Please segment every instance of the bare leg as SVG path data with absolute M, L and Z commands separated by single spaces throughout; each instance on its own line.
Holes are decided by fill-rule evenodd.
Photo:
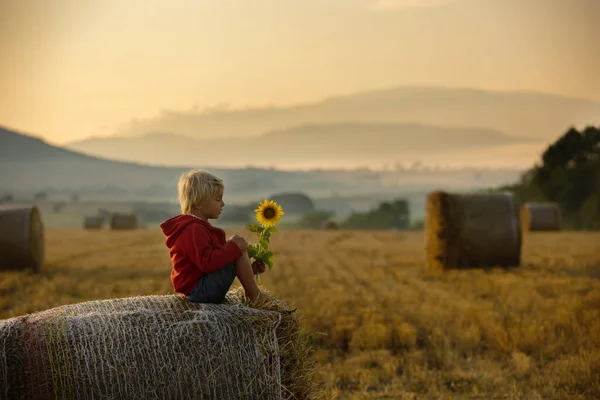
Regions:
M 260 292 L 254 277 L 253 271 L 250 260 L 248 254 L 246 250 L 244 250 L 241 257 L 240 257 L 235 261 L 236 275 L 238 278 L 245 291 L 246 296 L 250 301 L 254 301 L 258 296 Z

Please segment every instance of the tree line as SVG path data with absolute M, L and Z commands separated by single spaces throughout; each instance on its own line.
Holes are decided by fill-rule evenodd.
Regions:
M 600 229 L 600 127 L 589 126 L 581 130 L 571 128 L 547 148 L 543 153 L 539 162 L 532 168 L 522 175 L 520 181 L 512 185 L 505 186 L 499 189 L 511 191 L 521 202 L 531 202 L 542 201 L 555 202 L 561 207 L 565 228 L 587 230 Z

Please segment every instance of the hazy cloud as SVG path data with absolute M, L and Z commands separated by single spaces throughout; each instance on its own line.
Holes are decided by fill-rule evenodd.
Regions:
M 411 8 L 428 7 L 432 7 L 444 5 L 454 2 L 458 0 L 376 0 L 371 4 L 371 8 L 378 10 L 385 11 L 398 11 L 407 9 Z

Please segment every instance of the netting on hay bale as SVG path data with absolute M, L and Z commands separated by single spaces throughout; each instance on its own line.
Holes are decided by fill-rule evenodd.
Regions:
M 521 208 L 521 221 L 523 231 L 557 231 L 561 229 L 562 225 L 562 214 L 559 205 L 555 203 L 525 203 Z
M 85 229 L 102 229 L 102 228 L 104 224 L 104 218 L 103 218 L 99 216 L 89 216 L 84 218 L 84 224 L 83 224 Z
M 426 246 L 426 262 L 429 269 L 439 271 L 450 268 L 463 268 L 505 266 L 519 266 L 520 262 L 522 238 L 520 228 L 518 209 L 513 195 L 508 193 L 462 194 L 451 194 L 441 191 L 429 193 L 426 205 L 425 232 Z
M 50 398 L 75 399 L 316 399 L 317 393 L 312 375 L 313 367 L 306 338 L 300 329 L 298 317 L 288 311 L 286 304 L 268 295 L 262 296 L 254 309 L 243 303 L 243 292 L 238 289 L 228 293 L 225 304 L 196 304 L 179 295 L 148 296 L 88 302 L 54 308 L 45 311 L 0 321 L 0 398 L 21 399 L 43 399 Z
M 121 230 L 136 229 L 138 226 L 138 219 L 137 215 L 133 214 L 122 214 L 116 213 L 111 215 L 110 224 L 111 229 L 116 230 Z
M 41 268 L 44 262 L 44 228 L 40 213 L 37 207 L 25 205 L 2 205 L 0 208 L 0 269 L 21 269 L 30 268 L 37 271 Z

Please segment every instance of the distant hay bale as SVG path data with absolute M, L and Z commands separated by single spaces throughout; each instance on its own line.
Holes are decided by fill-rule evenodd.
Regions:
M 0 268 L 5 269 L 21 269 L 30 268 L 35 271 L 39 271 L 44 262 L 44 227 L 38 207 L 26 205 L 2 205 L 0 208 Z
M 451 194 L 440 191 L 429 193 L 427 199 L 425 225 L 426 247 L 426 258 L 428 269 L 439 271 L 450 268 L 466 268 L 520 265 L 521 246 L 522 240 L 519 224 L 519 215 L 515 199 L 511 193 Z
M 286 304 L 266 294 L 260 298 L 254 309 L 243 303 L 243 291 L 238 288 L 228 293 L 224 304 L 196 304 L 179 295 L 146 296 L 87 302 L 63 306 L 32 314 L 0 321 L 0 398 L 23 399 L 28 398 L 133 399 L 316 399 L 317 395 L 307 337 L 302 333 L 298 316 L 289 312 Z
M 562 214 L 559 205 L 555 203 L 526 203 L 521 208 L 521 224 L 523 231 L 557 231 L 561 229 L 562 225 Z
M 84 228 L 87 229 L 102 229 L 104 224 L 104 218 L 103 218 L 99 216 L 89 216 L 84 218 Z
M 125 214 L 115 213 L 111 215 L 110 224 L 111 229 L 116 230 L 121 230 L 136 229 L 138 226 L 138 219 L 137 215 L 133 214 Z

